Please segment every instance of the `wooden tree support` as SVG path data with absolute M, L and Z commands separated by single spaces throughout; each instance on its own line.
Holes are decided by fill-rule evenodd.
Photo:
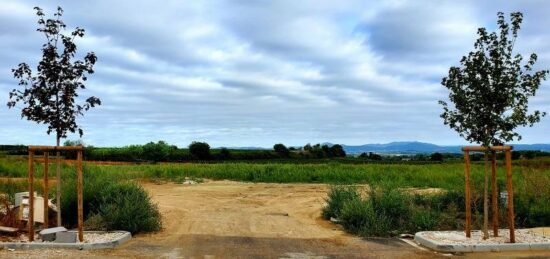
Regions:
M 499 225 L 498 218 L 498 199 L 496 163 L 496 152 L 501 151 L 505 153 L 506 176 L 507 184 L 506 183 L 508 198 L 508 222 L 510 233 L 510 242 L 515 244 L 515 230 L 514 213 L 513 196 L 512 171 L 511 152 L 513 148 L 512 146 L 493 146 L 488 148 L 481 146 L 468 146 L 461 149 L 464 153 L 465 167 L 465 212 L 466 216 L 465 229 L 466 237 L 471 238 L 471 200 L 470 177 L 470 173 L 471 169 L 469 156 L 471 152 L 482 152 L 491 151 L 491 175 L 492 197 L 492 219 L 494 236 L 497 237 Z
M 49 206 L 48 193 L 49 152 L 68 151 L 77 151 L 77 206 L 78 228 L 78 237 L 80 242 L 84 242 L 83 235 L 83 172 L 82 168 L 83 152 L 83 147 L 81 146 L 62 147 L 48 146 L 29 146 L 28 149 L 29 155 L 28 162 L 29 204 L 28 229 L 29 241 L 34 241 L 34 236 L 35 234 L 34 227 L 34 168 L 33 164 L 35 152 L 44 152 L 44 195 L 44 227 L 48 227 L 49 223 L 48 218 L 48 210 Z

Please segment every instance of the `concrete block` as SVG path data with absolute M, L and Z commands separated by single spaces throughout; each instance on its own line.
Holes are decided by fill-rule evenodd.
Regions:
M 77 233 L 75 232 L 69 231 L 71 232 L 57 232 L 56 234 L 55 243 L 76 243 L 77 241 Z
M 50 228 L 41 230 L 39 233 L 40 236 L 43 241 L 54 241 L 56 238 L 56 234 L 60 232 L 67 232 L 67 229 L 63 227 L 53 227 L 55 228 Z

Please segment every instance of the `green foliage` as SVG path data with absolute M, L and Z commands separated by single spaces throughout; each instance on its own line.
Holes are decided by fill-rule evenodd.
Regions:
M 158 141 L 157 143 L 151 142 L 148 143 L 143 146 L 143 158 L 150 161 L 158 162 L 163 161 L 167 161 L 172 153 L 176 150 L 177 150 L 177 146 L 172 146 L 163 141 Z
M 330 157 L 346 157 L 346 153 L 341 145 L 337 144 L 333 145 L 329 148 Z
M 360 195 L 356 188 L 349 186 L 336 186 L 331 189 L 326 200 L 327 206 L 323 208 L 322 214 L 325 219 L 335 218 L 339 218 L 345 203 L 354 200 L 360 200 Z
M 437 152 L 434 153 L 430 155 L 430 160 L 433 161 L 439 161 L 439 162 L 443 161 L 443 155 L 441 153 Z
M 274 151 L 281 157 L 288 157 L 290 152 L 288 148 L 284 145 L 280 143 L 279 144 L 275 144 L 273 147 Z
M 157 206 L 153 204 L 147 193 L 138 184 L 126 181 L 124 178 L 116 175 L 110 175 L 95 168 L 85 167 L 84 174 L 83 207 L 85 223 L 87 229 L 105 230 L 125 230 L 134 233 L 156 231 L 161 228 L 161 218 Z M 62 216 L 64 225 L 71 227 L 77 225 L 76 210 L 77 212 L 76 181 L 76 177 L 74 167 L 63 171 L 62 202 Z
M 343 227 L 349 232 L 363 236 L 387 236 L 391 229 L 388 219 L 382 214 L 378 214 L 376 213 L 372 203 L 368 201 L 360 199 L 354 199 L 344 203 L 341 215 L 339 219 Z
M 103 227 L 107 230 L 126 230 L 133 234 L 141 232 L 150 232 L 160 230 L 162 226 L 160 213 L 157 207 L 151 200 L 148 194 L 142 187 L 135 183 L 126 182 L 122 183 L 112 184 L 106 187 L 100 194 L 100 198 L 94 207 L 91 218 L 93 223 L 97 226 Z
M 516 220 L 519 224 L 529 227 L 546 226 L 550 225 L 550 176 L 533 170 L 531 171 L 522 172 L 523 179 L 525 180 L 518 183 L 516 182 L 516 190 L 514 193 L 514 200 Z
M 193 141 L 189 146 L 189 151 L 191 155 L 200 160 L 205 160 L 210 158 L 210 147 L 207 143 L 203 142 L 199 142 Z
M 218 157 L 220 158 L 218 159 L 222 159 L 222 160 L 231 158 L 231 151 L 230 153 L 229 149 L 223 147 L 223 148 L 220 149 Z
M 454 105 L 454 109 L 443 101 L 439 101 L 445 111 L 441 115 L 446 125 L 455 130 L 468 141 L 479 143 L 485 146 L 502 144 L 516 139 L 520 140 L 522 136 L 514 129 L 519 126 L 531 126 L 540 120 L 546 113 L 538 111 L 528 112 L 528 99 L 535 94 L 541 84 L 546 78 L 549 70 L 543 70 L 532 73 L 533 67 L 537 59 L 537 55 L 532 53 L 526 64 L 522 65 L 522 55 L 513 53 L 514 44 L 523 18 L 521 12 L 511 13 L 511 26 L 505 19 L 504 14 L 499 12 L 497 22 L 500 32 L 488 33 L 485 28 L 479 28 L 477 33 L 479 37 L 474 45 L 475 50 L 460 60 L 461 67 L 451 67 L 448 76 L 442 79 L 442 84 L 450 91 L 449 98 Z
M 46 42 L 42 46 L 42 58 L 38 65 L 35 75 L 28 64 L 22 63 L 12 70 L 14 76 L 19 82 L 19 86 L 24 89 L 13 89 L 9 95 L 8 107 L 13 108 L 18 102 L 27 105 L 21 111 L 21 116 L 29 120 L 48 125 L 47 133 L 55 132 L 58 143 L 60 139 L 66 137 L 68 132 L 78 132 L 82 137 L 83 131 L 76 123 L 76 117 L 83 115 L 84 111 L 101 104 L 99 98 L 93 96 L 85 99 L 82 104 L 75 103 L 79 96 L 78 91 L 85 88 L 84 82 L 87 80 L 87 76 L 94 73 L 93 67 L 97 59 L 96 55 L 92 52 L 87 53 L 82 60 L 72 61 L 75 56 L 77 48 L 75 41 L 84 36 L 84 29 L 78 27 L 69 34 L 63 33 L 66 27 L 62 20 L 63 10 L 59 6 L 53 18 L 45 20 L 44 13 L 39 7 L 34 7 L 38 20 L 38 31 L 46 37 Z
M 368 152 L 368 154 L 365 152 L 364 152 L 359 155 L 360 158 L 367 159 L 375 161 L 379 161 L 383 159 L 383 157 L 381 155 L 373 153 L 374 152 Z
M 355 187 L 345 187 L 335 186 L 330 190 L 327 200 L 327 204 L 323 211 L 323 217 L 327 218 L 326 214 L 340 208 L 340 214 L 331 213 L 330 217 L 337 215 L 339 222 L 347 231 L 364 237 L 375 236 L 390 236 L 402 233 L 411 233 L 428 230 L 455 230 L 463 228 L 464 216 L 464 197 L 462 191 L 447 191 L 431 194 L 415 194 L 391 184 L 381 183 L 377 187 L 372 188 L 367 197 L 362 198 L 358 195 L 341 195 L 352 193 L 357 194 Z M 545 175 L 531 176 L 521 187 L 515 198 L 516 210 L 516 224 L 518 228 L 547 226 L 550 222 L 550 208 L 549 204 L 550 198 L 550 180 Z M 475 189 L 472 196 L 473 228 L 479 228 L 482 224 L 482 199 L 480 190 Z M 506 222 L 506 214 L 505 207 L 501 203 L 499 215 L 501 222 Z M 539 181 L 541 184 L 526 184 L 532 181 Z

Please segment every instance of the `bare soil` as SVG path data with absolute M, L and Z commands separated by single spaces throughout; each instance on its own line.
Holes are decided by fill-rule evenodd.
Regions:
M 338 226 L 322 219 L 320 215 L 329 186 L 320 184 L 286 184 L 246 183 L 227 181 L 208 181 L 197 185 L 186 185 L 171 183 L 142 183 L 158 204 L 164 220 L 164 229 L 158 233 L 137 235 L 132 240 L 118 248 L 109 250 L 87 251 L 52 250 L 16 251 L 0 251 L 0 257 L 41 258 L 49 256 L 75 258 L 97 257 L 110 258 L 373 258 L 430 258 L 447 256 L 419 249 L 394 238 L 364 239 L 347 234 Z M 506 254 L 492 253 L 483 257 L 501 256 Z

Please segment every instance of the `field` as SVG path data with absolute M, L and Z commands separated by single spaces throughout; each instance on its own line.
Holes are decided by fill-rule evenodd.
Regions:
M 121 164 L 85 163 L 84 170 L 86 175 L 96 175 L 107 178 L 124 180 L 139 179 L 166 180 L 177 182 L 183 181 L 184 177 L 204 178 L 216 180 L 232 180 L 250 182 L 292 183 L 362 184 L 376 185 L 388 183 L 398 187 L 427 188 L 440 188 L 448 190 L 463 190 L 463 164 L 458 162 L 444 163 L 412 164 L 353 164 L 327 160 L 327 162 L 311 163 L 279 163 L 275 162 L 263 163 L 232 162 L 218 163 L 191 163 Z M 531 160 L 514 161 L 514 183 L 517 187 L 523 186 L 526 180 L 533 176 L 541 177 L 546 179 L 550 177 L 550 157 Z M 27 160 L 23 157 L 5 157 L 0 159 L 0 177 L 27 177 Z M 477 186 L 482 184 L 484 163 L 477 162 L 472 164 L 472 185 Z M 503 187 L 505 178 L 503 166 L 499 163 L 498 179 L 499 185 Z M 64 174 L 74 173 L 74 166 L 67 162 L 63 167 Z M 36 177 L 40 177 L 42 173 L 42 164 L 37 162 L 35 166 Z

